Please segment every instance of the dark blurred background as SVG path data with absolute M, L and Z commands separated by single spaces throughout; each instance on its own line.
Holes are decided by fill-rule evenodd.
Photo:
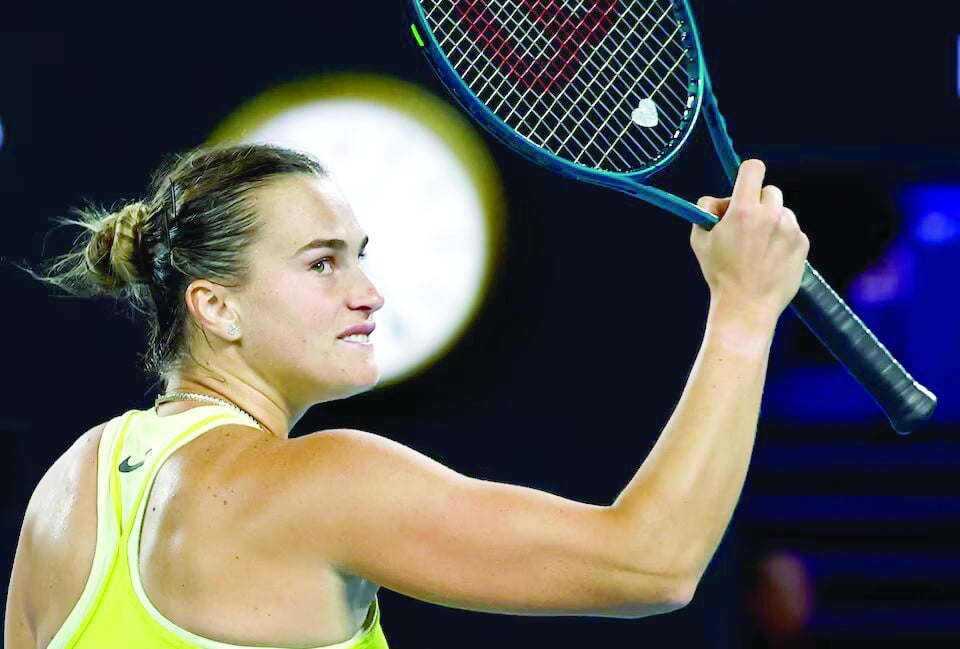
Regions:
M 911 436 L 897 437 L 865 393 L 787 312 L 778 330 L 751 471 L 732 525 L 691 606 L 669 615 L 640 620 L 498 616 L 441 608 L 382 590 L 383 626 L 392 647 L 422 647 L 454 632 L 459 646 L 603 646 L 617 644 L 696 647 L 937 646 L 960 644 L 960 447 L 955 436 L 958 421 L 956 260 L 960 247 L 960 4 L 930 0 L 888 6 L 864 0 L 823 2 L 694 1 L 719 101 L 742 156 L 762 158 L 812 240 L 811 261 L 916 377 L 941 397 L 935 421 Z M 671 413 L 698 348 L 708 296 L 688 242 L 689 225 L 626 196 L 561 178 L 529 164 L 484 135 L 503 177 L 509 219 L 497 280 L 476 321 L 444 358 L 420 376 L 364 395 L 315 407 L 298 425 L 295 435 L 326 427 L 358 427 L 389 436 L 469 475 L 531 486 L 583 501 L 608 505 L 633 475 Z M 53 218 L 86 201 L 104 204 L 139 196 L 162 155 L 199 145 L 237 105 L 280 82 L 344 71 L 390 75 L 446 97 L 416 48 L 397 2 L 165 3 L 0 5 L 0 198 L 5 222 L 0 257 L 34 263 L 69 246 L 70 234 L 47 235 Z M 5 262 L 0 272 L 4 293 L 3 339 L 9 343 L 3 387 L 0 555 L 7 580 L 23 513 L 33 488 L 51 463 L 85 430 L 129 408 L 151 404 L 155 387 L 137 366 L 146 328 L 112 303 L 64 299 Z M 725 193 L 722 176 L 702 136 L 658 182 L 686 197 Z

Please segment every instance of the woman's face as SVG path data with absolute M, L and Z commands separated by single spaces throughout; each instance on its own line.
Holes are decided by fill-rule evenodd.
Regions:
M 373 320 L 373 315 L 385 302 L 360 266 L 360 255 L 366 239 L 350 207 L 331 180 L 308 175 L 281 176 L 255 192 L 253 201 L 263 220 L 262 230 L 250 249 L 251 266 L 249 280 L 237 290 L 241 353 L 248 364 L 292 403 L 307 406 L 324 401 L 342 398 L 370 389 L 378 381 L 379 373 L 374 356 L 375 333 L 370 335 L 370 344 L 348 342 L 339 338 L 347 328 Z

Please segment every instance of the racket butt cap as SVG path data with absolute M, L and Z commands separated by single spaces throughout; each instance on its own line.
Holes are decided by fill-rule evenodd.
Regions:
M 901 407 L 892 412 L 888 412 L 888 418 L 894 430 L 901 435 L 909 435 L 931 418 L 937 406 L 937 397 L 932 392 L 922 385 L 914 381 L 911 387 L 911 394 L 901 402 Z

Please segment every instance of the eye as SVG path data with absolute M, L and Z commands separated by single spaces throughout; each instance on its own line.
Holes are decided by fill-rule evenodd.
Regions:
M 315 262 L 311 265 L 311 268 L 316 269 L 321 266 L 325 269 L 330 268 L 332 269 L 331 263 L 331 258 L 327 257 L 319 260 Z M 321 275 L 328 275 L 329 273 L 324 272 L 320 272 Z

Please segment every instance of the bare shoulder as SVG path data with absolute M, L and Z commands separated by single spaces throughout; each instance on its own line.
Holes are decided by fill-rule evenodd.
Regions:
M 585 615 L 635 617 L 676 609 L 684 599 L 683 585 L 672 575 L 651 570 L 628 551 L 628 528 L 614 508 L 572 500 L 523 485 L 495 482 L 467 476 L 403 444 L 377 434 L 355 429 L 334 429 L 303 436 L 287 447 L 287 479 L 281 481 L 286 492 L 280 512 L 292 533 L 312 540 L 319 559 L 341 570 L 422 601 L 471 610 L 530 615 Z
M 452 470 L 430 457 L 402 443 L 372 432 L 357 429 L 339 428 L 323 430 L 294 439 L 284 450 L 289 459 L 288 469 L 292 480 L 309 479 L 311 488 L 327 486 L 336 489 L 342 493 L 353 484 L 364 490 L 372 482 L 398 485 L 398 481 L 414 479 L 418 474 L 442 474 L 446 481 L 467 481 L 468 477 Z
M 35 525 L 51 523 L 50 518 L 62 520 L 63 510 L 63 496 L 70 495 L 68 502 L 75 503 L 88 493 L 95 492 L 96 481 L 97 453 L 106 422 L 87 431 L 75 440 L 73 444 L 56 459 L 41 479 L 33 493 L 27 508 L 25 518 Z
M 39 483 L 28 507 L 27 515 L 33 528 L 34 537 L 39 540 L 35 545 L 38 557 L 47 565 L 83 565 L 86 570 L 79 585 L 81 589 L 90 565 L 82 561 L 88 554 L 91 562 L 95 547 L 96 525 L 97 454 L 100 440 L 106 426 L 105 422 L 85 432 L 54 462 Z
M 352 486 L 366 481 L 388 479 L 384 472 L 394 465 L 398 456 L 405 457 L 408 462 L 429 462 L 428 458 L 408 447 L 375 433 L 354 429 L 326 429 L 275 443 L 262 445 L 258 452 L 248 454 L 258 465 L 251 468 L 261 494 L 263 489 L 275 491 L 281 505 L 297 508 L 297 503 L 289 498 L 293 493 L 309 494 L 319 497 L 326 494 L 346 495 Z
M 279 529 L 295 529 L 283 521 L 292 520 L 300 521 L 296 529 L 302 534 L 306 526 L 313 541 L 312 548 L 325 563 L 335 564 L 339 553 L 335 548 L 344 542 L 346 537 L 363 531 L 344 529 L 347 513 L 366 510 L 365 518 L 378 516 L 368 508 L 371 500 L 386 506 L 425 481 L 432 482 L 434 496 L 441 497 L 440 490 L 450 489 L 457 483 L 469 479 L 410 447 L 381 435 L 363 430 L 340 428 L 322 430 L 292 439 L 274 447 L 268 456 L 260 455 L 258 468 L 253 470 L 263 503 L 268 505 Z M 354 575 L 358 566 L 341 564 L 336 566 Z M 374 581 L 370 575 L 360 575 Z M 436 478 L 433 482 L 426 475 Z
M 379 434 L 363 430 L 346 428 L 322 430 L 291 440 L 290 451 L 299 456 L 319 460 L 326 458 L 340 460 L 353 458 L 359 460 L 373 460 L 386 454 L 395 453 L 409 454 L 411 458 L 416 456 L 425 457 L 406 445 Z M 344 466 L 338 462 L 338 466 Z
M 304 449 L 325 447 L 330 449 L 338 447 L 345 450 L 353 446 L 374 446 L 383 444 L 396 445 L 400 444 L 380 435 L 363 430 L 346 428 L 335 428 L 316 431 L 290 440 L 291 446 L 299 446 Z
M 58 627 L 82 591 L 92 563 L 96 540 L 96 481 L 97 451 L 106 423 L 90 429 L 75 440 L 52 464 L 36 486 L 26 508 L 9 588 L 6 613 L 7 624 L 6 647 L 44 645 L 50 640 L 49 629 Z

